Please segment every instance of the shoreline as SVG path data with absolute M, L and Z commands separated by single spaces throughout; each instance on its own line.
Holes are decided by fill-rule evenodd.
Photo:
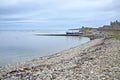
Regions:
M 115 38 L 104 39 L 106 38 L 102 38 L 98 39 L 92 40 L 88 42 L 75 47 L 73 47 L 69 49 L 49 56 L 41 57 L 37 59 L 34 59 L 30 61 L 27 61 L 19 63 L 12 65 L 7 65 L 1 68 L 0 69 L 0 78 L 1 80 L 8 79 L 15 79 L 24 80 L 29 79 L 29 80 L 33 79 L 40 80 L 55 80 L 76 79 L 80 80 L 87 79 L 98 79 L 102 80 L 103 79 L 112 80 L 114 79 L 119 80 L 120 78 L 120 56 L 120 41 L 113 39 Z

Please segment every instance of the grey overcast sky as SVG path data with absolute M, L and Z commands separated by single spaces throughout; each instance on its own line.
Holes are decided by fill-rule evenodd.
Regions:
M 84 26 L 97 27 L 102 26 L 105 24 L 109 24 L 110 21 L 114 21 L 116 20 L 120 21 L 120 0 L 0 0 L 0 29 L 63 29 L 74 28 Z

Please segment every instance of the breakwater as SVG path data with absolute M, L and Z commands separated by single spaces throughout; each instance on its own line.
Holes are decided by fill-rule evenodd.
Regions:
M 40 36 L 82 36 L 82 34 L 35 34 L 33 35 Z
M 97 35 L 92 35 L 94 34 L 89 35 L 83 34 L 33 34 L 36 36 L 77 36 L 86 37 L 90 38 L 90 40 L 98 39 L 99 38 L 103 38 L 103 36 Z

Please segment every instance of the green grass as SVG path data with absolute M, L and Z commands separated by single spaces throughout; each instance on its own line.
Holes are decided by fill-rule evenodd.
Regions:
M 119 34 L 114 37 L 118 40 L 120 40 L 120 34 Z

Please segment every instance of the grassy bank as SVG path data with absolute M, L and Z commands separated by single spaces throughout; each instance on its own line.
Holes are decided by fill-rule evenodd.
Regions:
M 114 37 L 118 40 L 120 40 L 120 34 L 119 34 Z

